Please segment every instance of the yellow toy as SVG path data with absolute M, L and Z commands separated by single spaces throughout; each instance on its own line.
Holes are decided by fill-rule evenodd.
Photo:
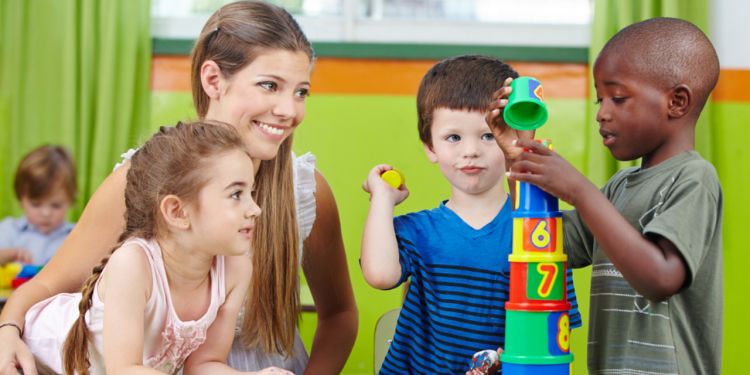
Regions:
M 21 271 L 22 267 L 23 267 L 21 263 L 15 262 L 11 262 L 4 265 L 0 266 L 0 288 L 4 288 L 6 289 L 11 288 L 11 283 Z
M 385 172 L 381 174 L 381 178 L 385 181 L 392 187 L 395 189 L 399 189 L 401 185 L 406 181 L 403 176 L 398 170 L 393 169 Z

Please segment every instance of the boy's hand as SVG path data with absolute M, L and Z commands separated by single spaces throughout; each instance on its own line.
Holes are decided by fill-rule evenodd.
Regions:
M 525 149 L 519 156 L 508 174 L 508 178 L 533 184 L 568 203 L 575 206 L 588 189 L 592 187 L 596 189 L 581 173 L 554 151 L 537 142 L 521 139 L 516 142 L 516 146 Z
M 11 262 L 17 262 L 29 264 L 33 262 L 33 258 L 30 252 L 24 249 L 20 248 L 7 248 L 5 249 L 0 249 L 0 264 Z
M 490 128 L 494 136 L 496 141 L 503 151 L 506 161 L 506 166 L 509 170 L 511 165 L 516 158 L 523 152 L 522 148 L 515 146 L 514 141 L 521 139 L 533 139 L 535 131 L 520 131 L 512 128 L 506 124 L 503 118 L 503 108 L 507 105 L 509 96 L 512 91 L 510 85 L 513 79 L 509 77 L 504 83 L 502 88 L 493 93 L 492 100 L 489 111 L 485 117 L 486 122 Z
M 381 174 L 389 170 L 393 170 L 393 167 L 387 164 L 379 164 L 371 169 L 362 187 L 366 192 L 370 193 L 371 202 L 375 196 L 384 198 L 394 206 L 400 203 L 408 197 L 409 193 L 408 189 L 404 183 L 397 189 L 392 188 L 388 183 L 381 178 Z

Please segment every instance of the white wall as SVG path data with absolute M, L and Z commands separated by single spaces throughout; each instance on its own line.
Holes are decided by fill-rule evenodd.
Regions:
M 717 50 L 722 68 L 739 69 L 750 69 L 750 1 L 746 0 L 712 0 L 710 5 L 711 9 L 711 38 Z

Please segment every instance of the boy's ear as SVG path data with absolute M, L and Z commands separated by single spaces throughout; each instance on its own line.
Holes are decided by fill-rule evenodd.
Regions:
M 693 104 L 692 102 L 693 96 L 692 90 L 685 84 L 679 84 L 671 89 L 669 94 L 668 109 L 668 116 L 671 118 L 680 118 L 689 113 Z
M 437 163 L 438 161 L 437 155 L 435 153 L 432 149 L 432 146 L 429 145 L 425 143 L 422 143 L 424 148 L 424 150 L 429 160 L 433 163 Z
M 168 195 L 162 199 L 159 206 L 160 212 L 166 223 L 170 227 L 186 230 L 190 228 L 190 223 L 189 216 L 185 208 L 184 202 L 178 197 L 174 195 Z
M 201 84 L 207 96 L 212 99 L 217 99 L 221 92 L 221 82 L 223 77 L 221 71 L 217 63 L 212 60 L 207 60 L 201 65 L 200 74 Z

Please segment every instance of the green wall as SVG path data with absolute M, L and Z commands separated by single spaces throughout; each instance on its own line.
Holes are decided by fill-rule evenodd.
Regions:
M 750 118 L 750 103 L 716 103 L 713 108 L 713 122 L 716 129 L 714 141 L 715 161 L 724 192 L 724 284 L 725 290 L 723 364 L 723 372 L 727 374 L 747 373 L 746 343 L 750 333 L 746 320 L 750 305 L 748 301 L 748 281 L 747 274 L 750 257 L 743 227 L 747 219 L 746 215 L 750 209 L 750 197 L 747 190 L 750 185 L 750 150 L 747 146 L 747 140 L 750 135 L 750 129 L 747 125 Z
M 381 314 L 400 305 L 402 290 L 381 291 L 371 288 L 364 282 L 358 264 L 360 239 L 368 205 L 368 196 L 360 188 L 369 169 L 377 163 L 391 163 L 404 172 L 411 196 L 396 209 L 397 214 L 433 207 L 448 194 L 449 190 L 438 170 L 425 157 L 417 135 L 414 97 L 408 96 L 330 95 L 320 94 L 308 98 L 306 119 L 295 135 L 295 150 L 299 153 L 311 151 L 317 156 L 319 169 L 326 176 L 338 202 L 350 273 L 360 313 L 360 328 L 356 343 L 343 374 L 372 374 L 373 336 L 376 320 Z M 744 339 L 748 334 L 742 319 L 748 303 L 741 297 L 746 283 L 740 277 L 748 257 L 742 246 L 743 239 L 737 232 L 745 209 L 750 207 L 749 200 L 741 191 L 748 184 L 747 166 L 750 161 L 750 154 L 739 139 L 749 131 L 742 127 L 743 119 L 750 118 L 750 103 L 716 104 L 714 108 L 716 164 L 725 190 L 725 324 L 724 373 L 738 373 L 744 366 L 741 355 Z M 538 137 L 551 138 L 557 151 L 578 167 L 582 166 L 586 156 L 578 135 L 584 132 L 585 99 L 552 99 L 548 102 L 551 116 L 549 123 L 539 131 Z M 153 124 L 169 124 L 193 116 L 191 100 L 188 93 L 154 92 Z M 590 268 L 574 271 L 575 282 L 585 326 L 573 332 L 572 350 L 576 359 L 573 365 L 575 374 L 586 374 L 586 332 Z M 300 321 L 304 341 L 309 348 L 315 324 L 315 314 L 305 313 Z

